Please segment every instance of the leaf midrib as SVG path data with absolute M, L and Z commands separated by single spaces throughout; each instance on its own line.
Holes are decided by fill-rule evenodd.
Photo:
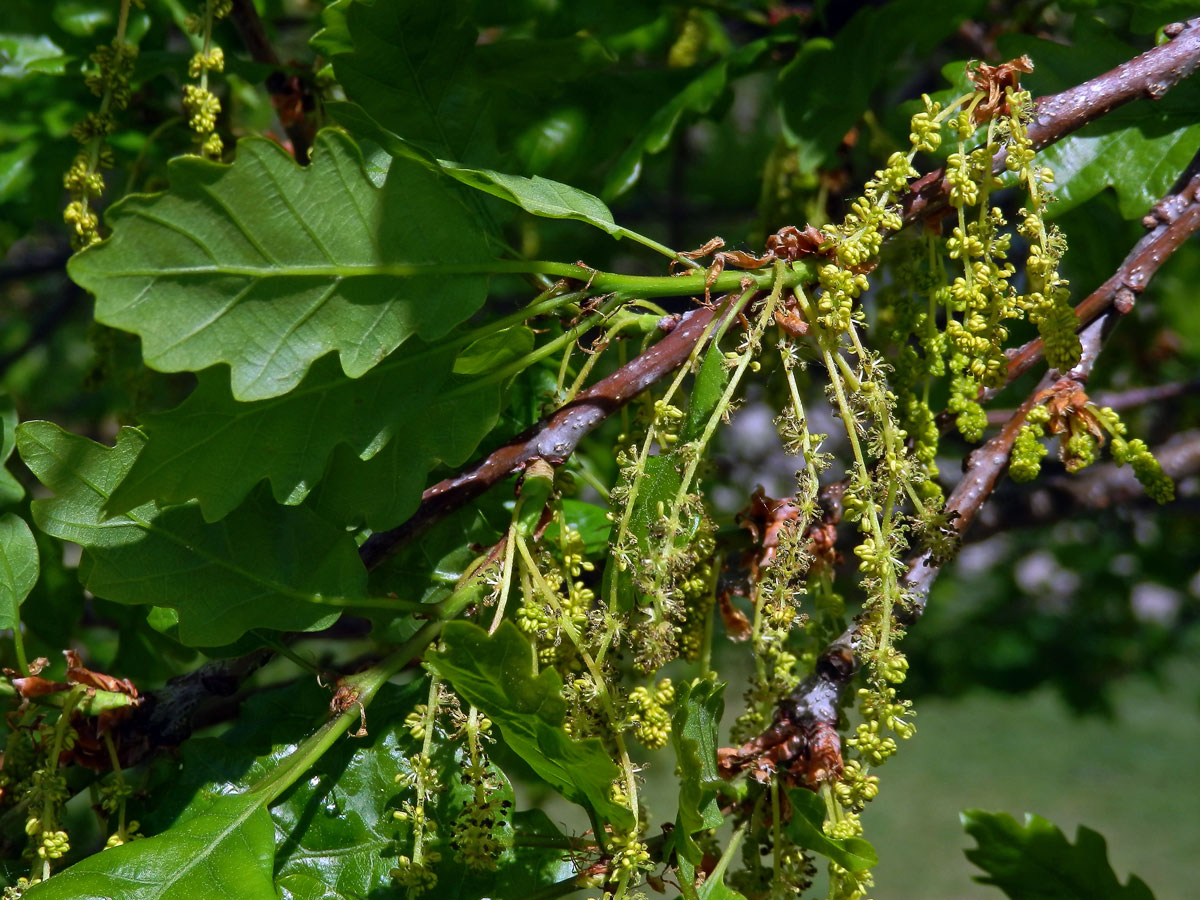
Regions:
M 203 860 L 208 858 L 228 837 L 232 832 L 240 828 L 251 815 L 262 806 L 261 801 L 247 804 L 243 813 L 235 817 L 227 828 L 220 832 L 218 840 L 207 844 L 204 850 L 193 855 L 190 862 L 177 871 L 177 877 L 162 882 L 157 892 L 152 896 L 152 900 L 158 900 L 163 897 L 168 889 L 176 884 Z M 252 796 L 254 791 L 250 791 L 246 796 Z M 213 810 L 206 811 L 211 815 Z
M 260 279 L 305 278 L 334 279 L 383 276 L 399 278 L 432 275 L 485 275 L 514 270 L 512 262 L 491 261 L 487 262 L 453 262 L 355 265 L 349 264 L 310 266 L 293 265 L 260 267 L 240 265 L 182 266 L 159 266 L 143 269 L 131 269 L 127 268 L 99 273 L 101 277 L 110 278 L 231 275 Z
M 238 575 L 246 581 L 284 597 L 322 605 L 343 601 L 351 602 L 353 598 L 343 596 L 327 597 L 322 594 L 305 593 L 263 578 L 211 553 L 191 544 L 174 533 L 136 515 L 130 511 L 117 518 L 95 523 L 75 522 L 56 516 L 52 519 L 77 527 L 92 528 L 114 527 L 132 524 L 147 532 L 161 537 L 212 565 Z M 34 441 L 50 456 L 79 481 L 105 501 L 100 504 L 99 511 L 111 496 L 89 480 L 43 442 L 35 437 Z M 128 519 L 128 523 L 121 522 L 120 518 Z

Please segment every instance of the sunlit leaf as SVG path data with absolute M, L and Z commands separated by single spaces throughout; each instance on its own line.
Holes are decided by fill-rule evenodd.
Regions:
M 689 399 L 685 418 L 680 431 L 680 441 L 685 442 L 695 440 L 701 436 L 727 387 L 730 373 L 725 364 L 723 352 L 720 347 L 718 341 L 714 340 L 706 352 Z
M 1151 891 L 1141 879 L 1131 875 L 1127 884 L 1120 883 L 1108 860 L 1106 842 L 1100 834 L 1083 826 L 1078 827 L 1076 843 L 1072 845 L 1058 828 L 1042 817 L 1029 814 L 1023 826 L 1007 813 L 992 813 L 976 809 L 961 813 L 964 828 L 978 843 L 977 848 L 965 850 L 967 858 L 986 872 L 986 876 L 974 876 L 977 882 L 998 886 L 1011 900 L 1154 900 Z
M 63 70 L 63 51 L 48 35 L 0 33 L 0 78 L 11 78 L 18 79 L 33 71 L 61 74 Z M 58 63 L 49 69 L 46 64 L 53 61 Z
M 409 758 L 421 751 L 421 742 L 402 726 L 406 716 L 428 697 L 428 679 L 419 678 L 402 687 L 385 684 L 369 707 L 366 738 L 344 738 L 327 751 L 308 773 L 269 808 L 276 835 L 275 880 L 284 897 L 294 900 L 365 897 L 393 883 L 390 874 L 400 855 L 411 853 L 411 829 L 391 815 L 405 795 L 395 778 L 409 769 Z M 307 678 L 283 689 L 262 693 L 248 700 L 236 725 L 220 738 L 196 737 L 181 747 L 182 776 L 174 776 L 146 820 L 152 828 L 168 829 L 177 821 L 185 822 L 217 797 L 243 792 L 271 773 L 327 710 L 329 693 Z M 498 859 L 496 871 L 470 870 L 450 845 L 450 826 L 475 791 L 457 775 L 463 765 L 461 744 L 437 741 L 432 755 L 444 788 L 435 795 L 431 813 L 444 826 L 432 839 L 428 848 L 440 853 L 437 896 L 463 899 L 487 896 L 516 896 L 568 876 L 562 834 L 544 815 L 536 812 L 518 813 L 498 826 L 507 845 L 519 834 L 534 846 L 509 846 Z M 499 799 L 513 801 L 512 790 L 502 772 L 492 767 Z
M 698 679 L 677 688 L 676 711 L 672 718 L 671 742 L 675 750 L 679 777 L 679 802 L 675 834 L 677 851 L 694 865 L 701 863 L 702 854 L 692 835 L 698 831 L 720 827 L 724 820 L 716 800 L 716 787 L 723 782 L 717 771 L 716 752 L 719 726 L 724 707 L 723 694 L 725 685 Z
M 392 164 L 383 189 L 373 187 L 357 147 L 342 133 L 327 131 L 317 135 L 311 165 L 301 168 L 276 143 L 263 139 L 242 140 L 232 167 L 184 157 L 171 163 L 171 191 L 157 195 L 128 197 L 108 212 L 112 238 L 72 259 L 69 270 L 76 282 L 97 295 L 97 320 L 141 335 L 146 363 L 163 371 L 199 370 L 223 361 L 230 366 L 233 397 L 243 401 L 275 397 L 297 387 L 315 359 L 336 350 L 346 375 L 360 377 L 413 335 L 435 340 L 475 311 L 483 301 L 487 277 L 479 272 L 485 246 L 481 229 L 444 183 L 418 165 L 399 160 Z
M 864 871 L 877 865 L 878 857 L 872 845 L 862 838 L 852 837 L 842 839 L 832 838 L 825 834 L 823 826 L 826 815 L 825 803 L 817 794 L 802 788 L 793 788 L 786 793 L 792 806 L 792 815 L 786 826 L 789 837 L 799 846 L 824 856 L 851 872 Z
M 1050 216 L 1057 217 L 1108 188 L 1115 189 L 1122 217 L 1138 220 L 1167 192 L 1200 148 L 1200 124 L 1196 123 L 1195 111 L 1200 105 L 1200 81 L 1188 78 L 1156 101 L 1137 100 L 1112 111 L 1099 120 L 1039 152 L 1038 162 L 1053 169 L 1056 181 L 1050 186 L 1058 200 L 1048 208 Z M 1029 54 L 1036 69 L 1022 81 L 1039 94 L 1055 93 L 1092 78 L 1136 55 L 1136 49 L 1114 38 L 1107 29 L 1097 30 L 1092 26 L 1083 26 L 1073 47 L 1024 35 L 1009 35 L 1000 42 L 1007 55 Z
M 88 857 L 23 894 L 29 900 L 186 900 L 200 896 L 222 900 L 278 900 L 272 876 L 275 831 L 261 796 L 251 794 L 216 797 L 209 806 L 180 825 L 160 835 L 130 842 Z

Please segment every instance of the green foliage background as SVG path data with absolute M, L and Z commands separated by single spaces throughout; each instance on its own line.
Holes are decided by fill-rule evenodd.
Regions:
M 64 175 L 77 149 L 69 129 L 99 104 L 82 80 L 89 54 L 116 32 L 118 4 L 100 0 L 17 0 L 0 25 L 0 629 L 22 625 L 26 658 L 50 657 L 49 677 L 62 677 L 61 650 L 77 647 L 90 668 L 133 680 L 144 694 L 207 663 L 290 641 L 317 669 L 348 672 L 416 639 L 397 684 L 370 687 L 369 738 L 314 751 L 331 697 L 283 654 L 243 687 L 249 700 L 134 772 L 141 790 L 130 805 L 148 839 L 106 852 L 77 768 L 67 811 L 74 863 L 27 897 L 247 897 L 401 896 L 389 873 L 413 832 L 391 816 L 421 740 L 407 729 L 429 684 L 410 662 L 433 637 L 412 610 L 475 608 L 462 590 L 478 556 L 510 527 L 515 478 L 456 513 L 369 574 L 356 553 L 368 534 L 404 524 L 427 487 L 523 431 L 551 407 L 564 349 L 619 322 L 624 337 L 596 363 L 591 379 L 611 372 L 655 337 L 659 313 L 692 309 L 670 286 L 620 279 L 667 274 L 660 249 L 691 250 L 719 233 L 729 247 L 757 252 L 780 226 L 838 222 L 860 186 L 907 137 L 922 92 L 946 102 L 964 91 L 966 60 L 1031 56 L 1037 68 L 1021 82 L 1037 96 L 1062 90 L 1110 69 L 1162 40 L 1161 26 L 1200 13 L 1190 2 L 949 2 L 688 4 L 254 0 L 281 66 L 251 58 L 231 21 L 217 23 L 225 160 L 198 160 L 179 102 L 193 48 L 183 28 L 189 4 L 152 0 L 131 11 L 126 37 L 139 45 L 130 107 L 118 115 L 102 210 L 108 241 L 73 258 L 61 217 Z M 1002 485 L 995 505 L 1013 518 L 940 575 L 926 615 L 903 644 L 911 662 L 905 690 L 931 725 L 885 774 L 877 829 L 866 813 L 870 843 L 824 835 L 817 795 L 797 793 L 792 841 L 850 869 L 880 862 L 877 897 L 994 896 L 996 889 L 911 881 L 918 859 L 937 869 L 969 841 L 947 837 L 943 798 L 962 808 L 992 804 L 1016 815 L 965 813 L 972 861 L 1013 897 L 1149 897 L 1122 867 L 1128 859 L 1161 898 L 1191 887 L 1187 848 L 1200 838 L 1194 810 L 1165 810 L 1164 775 L 1176 797 L 1200 790 L 1186 751 L 1196 732 L 1199 559 L 1194 471 L 1174 505 L 1153 509 L 1143 498 L 1050 520 L 1020 517 L 1033 486 Z M 492 719 L 494 796 L 514 804 L 495 871 L 468 871 L 446 849 L 435 864 L 441 897 L 526 896 L 572 877 L 571 840 L 592 827 L 628 828 L 629 810 L 607 793 L 618 769 L 599 741 L 569 739 L 558 672 L 528 673 L 528 640 L 509 622 L 488 639 L 487 618 L 450 624 L 428 665 Z M 1057 172 L 1054 218 L 1070 240 L 1063 266 L 1076 302 L 1107 278 L 1142 231 L 1139 221 L 1200 151 L 1200 79 L 1188 79 L 1157 102 L 1134 102 L 1048 148 L 1041 158 Z M 1200 248 L 1190 239 L 1156 278 L 1106 346 L 1089 393 L 1171 383 L 1192 387 L 1122 414 L 1151 447 L 1198 436 Z M 655 829 L 675 810 L 679 871 L 702 860 L 694 835 L 723 819 L 713 753 L 727 744 L 749 662 L 717 627 L 716 667 L 728 691 L 678 663 L 671 750 L 646 751 Z M 744 505 L 757 480 L 790 478 L 796 464 L 766 450 L 758 473 L 738 446 L 777 441 L 752 423 L 783 394 L 780 379 L 762 379 L 719 450 L 704 489 Z M 578 275 L 576 260 L 616 278 L 596 303 L 558 316 L 548 296 L 526 326 L 532 281 Z M 576 481 L 615 485 L 614 441 L 638 421 L 617 415 L 580 446 Z M 682 440 L 695 439 L 720 401 L 727 377 L 715 345 L 691 387 Z M 645 540 L 679 479 L 665 455 L 651 458 L 631 529 Z M 304 167 L 266 84 L 273 71 L 296 80 L 313 146 Z M 561 506 L 592 560 L 605 557 L 611 525 L 587 491 Z M 23 875 L 21 820 L 0 817 L 5 877 Z M 430 804 L 444 831 L 473 800 L 457 780 Z M 1115 877 L 1093 832 L 1074 834 L 1073 797 L 1112 846 Z M 433 755 L 443 773 L 463 768 L 465 749 L 442 744 Z M 1034 382 L 1029 375 L 997 398 L 996 409 L 1019 404 Z M 614 311 L 638 287 L 663 307 Z M 949 471 L 970 448 L 954 436 L 942 446 Z M 279 792 L 277 777 L 296 758 L 312 762 Z M 699 896 L 741 896 L 716 878 Z M 23 665 L 7 640 L 0 652 L 5 666 Z M 739 532 L 729 514 L 714 526 L 726 538 Z M 1107 789 L 1121 797 L 1106 809 L 1090 802 Z M 965 748 L 954 732 L 982 736 Z

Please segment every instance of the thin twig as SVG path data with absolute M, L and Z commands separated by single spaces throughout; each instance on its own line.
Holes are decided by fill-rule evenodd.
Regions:
M 1191 178 L 1179 191 L 1168 195 L 1156 205 L 1146 221 L 1154 223 L 1154 227 L 1138 241 L 1114 274 L 1074 308 L 1081 327 L 1085 327 L 1111 308 L 1123 316 L 1128 313 L 1163 263 L 1190 237 L 1200 229 L 1200 174 Z M 997 388 L 981 389 L 977 397 L 980 402 L 988 400 L 1043 359 L 1044 347 L 1041 339 L 1037 338 L 1010 352 L 1005 385 Z
M 432 486 L 423 493 L 421 505 L 413 516 L 398 528 L 372 535 L 360 549 L 360 556 L 368 569 L 373 569 L 403 544 L 438 520 L 538 458 L 558 465 L 571 454 L 584 436 L 627 403 L 687 360 L 713 317 L 729 310 L 728 297 L 709 307 L 698 307 L 684 315 L 667 335 L 617 371 L 578 394 L 576 398 L 509 443 L 495 451 L 472 468 Z
M 1035 149 L 1042 149 L 1099 118 L 1116 108 L 1137 99 L 1159 100 L 1173 87 L 1194 72 L 1200 62 L 1200 16 L 1184 22 L 1166 26 L 1163 31 L 1172 39 L 1107 72 L 1061 93 L 1040 98 L 1036 102 L 1036 115 L 1028 130 Z M 946 209 L 950 188 L 944 168 L 928 174 L 911 185 L 909 193 L 902 199 L 904 222 L 909 224 L 926 219 Z M 993 160 L 993 171 L 1003 171 L 1006 154 L 1003 150 Z
M 1118 411 L 1154 404 L 1195 393 L 1200 393 L 1200 379 L 1194 379 L 1189 381 L 1175 382 L 1159 385 L 1139 387 L 1122 391 L 1098 393 L 1090 396 L 1092 401 L 1098 407 L 1108 407 Z M 987 411 L 988 425 L 1001 425 L 1008 421 L 1015 411 L 1011 409 L 993 409 Z

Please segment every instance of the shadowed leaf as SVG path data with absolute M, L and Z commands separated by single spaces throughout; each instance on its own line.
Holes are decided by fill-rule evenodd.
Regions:
M 232 642 L 250 629 L 311 630 L 326 627 L 338 617 L 321 603 L 326 599 L 344 602 L 365 596 L 366 574 L 349 535 L 303 508 L 285 509 L 256 497 L 220 523 L 206 525 L 196 505 L 157 509 L 152 502 L 110 519 L 103 514 L 104 504 L 134 462 L 145 441 L 136 429 L 123 429 L 114 448 L 108 448 L 44 422 L 26 422 L 18 430 L 18 446 L 25 463 L 57 496 L 33 502 L 33 519 L 45 533 L 81 544 L 86 551 L 79 575 L 87 589 L 114 602 L 171 607 L 179 611 L 179 639 L 190 646 L 214 646 Z

